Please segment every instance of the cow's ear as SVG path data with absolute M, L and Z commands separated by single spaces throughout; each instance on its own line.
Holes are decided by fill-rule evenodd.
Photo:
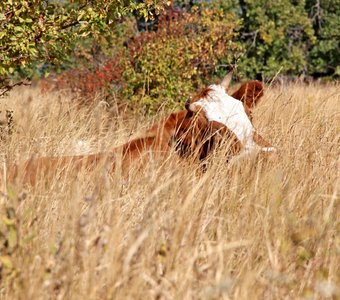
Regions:
M 223 79 L 221 83 L 221 87 L 222 85 L 225 89 L 226 90 L 227 90 L 230 84 L 232 79 L 233 73 L 231 70 Z
M 185 108 L 187 111 L 191 111 L 190 108 L 191 101 L 189 98 L 185 103 Z
M 187 117 L 192 117 L 194 113 L 193 112 L 192 110 L 191 112 L 190 106 L 191 102 L 190 104 L 190 99 L 188 99 L 185 103 L 185 108 L 187 111 Z
M 243 102 L 246 107 L 250 110 L 256 106 L 258 104 L 264 93 L 264 87 L 262 83 L 259 81 L 253 80 L 242 84 L 238 90 L 232 94 L 232 97 L 239 100 Z
M 191 99 L 188 99 L 185 104 L 185 107 L 189 114 L 198 113 L 200 110 L 201 112 L 201 107 L 194 102 L 193 103 Z

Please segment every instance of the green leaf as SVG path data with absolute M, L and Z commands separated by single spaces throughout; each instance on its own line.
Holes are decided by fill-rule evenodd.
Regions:
M 16 199 L 17 195 L 16 191 L 11 187 L 9 187 L 7 193 L 8 193 L 8 197 L 12 200 Z
M 14 219 L 10 219 L 6 217 L 3 218 L 3 223 L 7 226 L 11 226 L 15 225 L 15 221 Z
M 12 249 L 16 247 L 17 245 L 18 240 L 17 239 L 18 235 L 17 237 L 17 231 L 14 227 L 10 227 L 8 235 L 8 244 L 10 249 Z
M 0 256 L 0 262 L 5 268 L 9 269 L 13 269 L 13 266 L 10 256 L 6 256 L 8 255 L 4 256 Z

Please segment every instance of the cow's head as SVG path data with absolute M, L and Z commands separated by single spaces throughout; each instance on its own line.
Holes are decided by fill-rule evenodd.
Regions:
M 218 86 L 216 85 L 212 85 L 208 87 L 203 89 L 193 97 L 192 98 L 187 100 L 185 104 L 185 108 L 187 109 L 189 113 L 196 113 L 202 110 L 202 106 L 195 102 L 198 102 L 203 99 L 207 99 L 212 91 L 214 86 Z M 232 72 L 231 72 L 226 75 L 222 81 L 219 86 L 226 91 L 227 91 L 228 88 L 230 84 L 232 77 Z
M 186 103 L 186 109 L 192 114 L 203 112 L 206 118 L 210 121 L 218 122 L 223 124 L 236 135 L 238 139 L 242 144 L 245 151 L 248 152 L 258 148 L 256 139 L 254 139 L 256 132 L 251 121 L 252 117 L 252 110 L 259 101 L 263 94 L 263 84 L 257 81 L 251 81 L 242 85 L 232 96 L 228 95 L 227 90 L 231 80 L 232 75 L 230 72 L 222 81 L 220 84 L 212 85 L 204 89 L 192 98 Z M 266 147 L 261 149 L 267 152 L 269 147 Z
M 231 97 L 241 101 L 243 104 L 246 113 L 252 121 L 252 114 L 253 110 L 260 101 L 264 93 L 264 88 L 263 84 L 259 81 L 255 80 L 251 80 L 242 84 L 238 89 L 238 90 L 233 93 Z M 202 89 L 198 94 L 197 94 L 186 102 L 185 106 L 187 110 L 191 113 L 197 112 L 200 110 L 200 106 L 195 104 L 191 105 L 191 104 L 196 102 L 203 98 L 207 97 L 210 91 L 212 86 Z M 221 86 L 225 91 L 228 95 L 228 90 L 232 77 L 232 71 L 226 75 L 222 81 L 218 86 Z

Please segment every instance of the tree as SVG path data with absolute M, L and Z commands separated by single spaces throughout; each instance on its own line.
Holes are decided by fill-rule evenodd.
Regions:
M 310 73 L 315 76 L 340 76 L 340 57 L 339 53 L 340 45 L 340 0 L 306 0 L 306 7 L 312 22 L 316 37 L 316 42 L 311 48 L 309 53 L 310 67 Z
M 152 9 L 157 13 L 163 8 L 166 2 L 165 0 L 149 0 L 144 2 L 123 0 L 122 1 L 110 0 L 89 1 L 85 0 L 74 1 L 48 0 L 2 0 L 0 6 L 0 96 L 4 94 L 15 85 L 22 82 L 23 77 L 31 78 L 33 65 L 37 63 L 61 64 L 73 48 L 77 40 L 89 35 L 95 36 L 109 29 L 121 18 L 133 12 L 146 16 L 148 15 L 148 11 Z M 17 78 L 17 82 L 12 80 Z
M 240 61 L 239 67 L 246 77 L 256 77 L 268 78 L 272 77 L 279 71 L 286 74 L 297 75 L 307 71 L 307 61 L 308 45 L 314 41 L 314 34 L 312 26 L 305 9 L 305 4 L 304 0 L 278 0 L 274 1 L 260 0 L 242 0 L 240 3 L 240 9 L 243 25 L 240 31 L 245 50 L 245 55 Z

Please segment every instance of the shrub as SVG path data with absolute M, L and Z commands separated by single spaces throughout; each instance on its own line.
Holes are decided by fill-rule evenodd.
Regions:
M 84 69 L 72 69 L 63 73 L 57 77 L 54 84 L 54 88 L 61 90 L 66 89 L 76 94 L 85 102 L 89 102 L 97 93 L 107 93 L 111 90 L 119 90 L 124 85 L 123 76 L 124 69 L 118 59 L 109 59 L 101 66 L 94 70 Z
M 99 1 L 52 1 L 2 0 L 0 6 L 0 95 L 5 94 L 12 86 L 11 80 L 33 76 L 36 65 L 40 63 L 62 64 L 64 60 L 72 51 L 77 43 L 89 35 L 98 36 L 109 30 L 125 15 L 136 12 L 142 15 L 147 15 L 150 8 L 160 12 L 167 3 L 163 0 L 149 0 L 144 2 L 103 0 Z
M 223 76 L 230 64 L 237 65 L 237 75 L 239 79 L 255 78 L 267 80 L 271 79 L 278 73 L 293 78 L 302 74 L 306 75 L 310 74 L 334 76 L 340 72 L 337 66 L 338 57 L 337 52 L 336 8 L 331 6 L 340 0 L 329 0 L 321 5 L 319 11 L 315 12 L 315 0 L 299 0 L 295 1 L 283 0 L 272 1 L 236 0 L 215 1 L 206 4 L 186 5 L 187 1 L 179 1 L 182 5 L 172 6 L 157 17 L 157 26 L 151 26 L 154 32 L 138 32 L 133 17 L 127 17 L 102 35 L 92 38 L 86 37 L 66 66 L 73 66 L 74 70 L 66 72 L 59 77 L 55 85 L 59 88 L 67 88 L 81 96 L 82 99 L 92 99 L 96 93 L 103 93 L 108 102 L 113 97 L 131 108 L 149 112 L 153 112 L 163 106 L 174 108 L 180 105 L 198 88 Z
M 304 6 L 305 0 L 298 0 L 293 2 L 288 0 L 267 1 L 263 0 L 247 0 L 242 2 L 241 8 L 243 23 L 241 30 L 241 38 L 246 51 L 245 55 L 240 61 L 240 71 L 247 77 L 253 78 L 257 76 L 266 79 L 272 78 L 279 70 L 282 74 L 293 75 L 297 75 L 307 72 L 308 67 L 307 63 L 308 49 L 309 45 L 314 41 L 313 29 Z
M 222 60 L 229 64 L 234 61 L 240 50 L 239 44 L 235 41 L 238 22 L 234 13 L 225 14 L 221 9 L 213 7 L 194 7 L 191 13 L 172 9 L 160 17 L 157 32 L 145 32 L 141 33 L 129 41 L 128 46 L 131 66 L 125 70 L 124 76 L 129 88 L 124 94 L 134 102 L 143 104 L 147 111 L 154 110 L 163 105 L 170 106 L 177 106 L 183 103 L 196 88 L 210 81 L 220 72 L 219 64 Z
M 239 44 L 235 40 L 238 23 L 233 13 L 225 14 L 221 9 L 213 7 L 199 7 L 195 6 L 190 14 L 182 10 L 169 9 L 159 17 L 158 30 L 154 32 L 144 32 L 136 35 L 130 28 L 116 27 L 114 44 L 110 51 L 108 46 L 100 47 L 110 58 L 96 66 L 93 60 L 87 60 L 88 66 L 84 62 L 80 67 L 64 72 L 53 81 L 54 88 L 61 89 L 67 89 L 77 94 L 83 99 L 90 100 L 98 93 L 104 94 L 108 102 L 113 96 L 122 102 L 126 102 L 131 109 L 137 109 L 149 113 L 153 112 L 162 106 L 174 108 L 182 105 L 189 96 L 199 87 L 213 80 L 215 76 L 226 71 L 222 68 L 234 60 L 240 50 Z M 127 27 L 131 26 L 131 22 L 127 22 Z

